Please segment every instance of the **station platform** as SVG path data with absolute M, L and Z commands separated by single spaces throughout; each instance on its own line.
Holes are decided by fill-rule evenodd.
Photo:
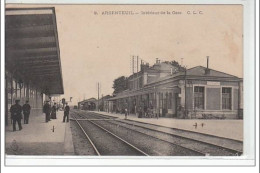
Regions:
M 236 140 L 243 141 L 243 120 L 234 120 L 226 119 L 222 120 L 214 119 L 186 119 L 166 118 L 162 117 L 156 118 L 138 118 L 135 114 L 131 114 L 127 116 L 128 121 L 129 120 L 137 121 L 139 122 L 157 125 L 172 128 L 176 128 L 191 131 L 222 137 Z M 100 114 L 119 118 L 121 119 L 125 119 L 125 115 L 123 114 L 107 113 L 108 112 L 89 111 L 92 112 L 98 113 Z M 197 122 L 197 128 L 195 125 Z
M 24 124 L 22 118 L 22 130 L 13 132 L 12 125 L 13 124 L 9 124 L 5 129 L 5 141 L 6 139 L 5 146 L 7 155 L 74 155 L 74 150 L 71 132 L 70 127 L 70 123 L 62 123 L 63 117 L 63 111 L 57 111 L 57 119 L 52 119 L 47 124 L 45 121 L 45 114 L 30 115 L 29 124 Z M 18 130 L 18 126 L 16 123 L 17 128 Z

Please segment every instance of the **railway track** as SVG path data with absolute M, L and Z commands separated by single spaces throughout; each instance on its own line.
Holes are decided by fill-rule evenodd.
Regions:
M 185 130 L 173 128 L 164 127 L 164 126 L 150 124 L 141 122 L 137 122 L 132 120 L 125 120 L 117 119 L 117 121 L 118 121 L 125 124 L 134 125 L 135 127 L 139 127 L 157 132 L 159 131 L 164 133 L 178 137 L 189 139 L 194 141 L 201 142 L 217 147 L 221 149 L 227 150 L 232 153 L 230 154 L 233 155 L 242 155 L 243 151 L 243 142 L 241 141 L 216 136 L 207 134 Z M 104 117 L 104 115 L 96 114 L 98 113 L 92 113 L 100 117 Z
M 110 125 L 108 124 L 113 124 L 113 125 L 118 127 L 119 126 L 128 130 L 131 131 L 145 135 L 153 137 L 155 139 L 164 141 L 172 144 L 177 145 L 186 149 L 192 150 L 203 155 L 222 156 L 238 156 L 242 154 L 242 151 L 240 151 L 236 149 L 230 148 L 215 144 L 192 138 L 193 133 L 190 134 L 191 136 L 177 134 L 173 134 L 168 132 L 162 131 L 141 125 L 139 125 L 143 123 L 138 123 L 131 121 L 119 120 L 114 118 L 112 118 L 117 121 L 109 121 L 113 119 L 111 118 L 94 113 L 78 112 L 77 111 L 78 115 L 83 119 L 81 120 L 91 119 L 95 118 L 99 124 L 108 128 Z M 218 138 L 214 136 L 212 136 L 208 136 L 211 138 Z M 220 140 L 226 140 L 231 141 L 233 140 L 227 139 L 222 139 Z M 203 134 L 202 137 L 206 137 Z M 184 133 L 189 133 L 187 132 L 181 132 Z M 103 120 L 107 120 L 108 121 L 103 121 Z M 237 141 L 232 141 L 235 142 L 239 142 Z
M 138 146 L 139 150 L 144 151 L 142 152 L 149 153 L 146 155 L 159 156 L 201 156 L 205 155 L 204 153 L 199 151 L 195 149 L 186 148 L 186 147 L 155 137 L 133 130 L 120 126 L 116 125 L 118 124 L 113 124 L 109 121 L 103 121 L 103 117 L 95 118 L 95 115 L 87 115 L 88 117 L 85 115 L 81 113 L 76 113 L 78 117 L 83 118 L 88 118 L 81 122 L 91 122 L 101 128 L 104 128 L 110 132 L 125 140 L 126 141 L 131 141 L 131 145 Z M 96 119 L 97 121 L 93 121 L 91 120 Z M 101 123 L 101 121 L 106 123 Z
M 174 130 L 174 134 L 168 131 L 155 129 L 151 127 L 148 126 L 151 126 L 156 127 L 156 125 L 145 124 L 140 122 L 136 122 L 131 120 L 125 120 L 117 119 L 117 122 L 119 122 L 123 124 L 130 125 L 131 128 L 134 124 L 135 128 L 140 128 L 154 131 L 155 132 L 159 132 L 180 138 L 184 138 L 188 140 L 192 140 L 194 142 L 199 143 L 203 143 L 207 145 L 209 145 L 213 147 L 218 148 L 218 150 L 223 150 L 218 154 L 217 149 L 215 154 L 212 155 L 221 155 L 220 153 L 222 153 L 226 155 L 233 155 L 238 156 L 242 155 L 243 143 L 243 142 L 231 139 L 224 138 L 211 135 L 194 132 L 178 129 L 171 129 Z M 228 151 L 230 153 L 223 153 L 224 150 Z M 232 144 L 232 148 L 227 146 L 227 143 L 230 147 Z M 163 128 L 167 129 L 167 126 Z M 193 138 L 196 137 L 195 139 Z
M 95 155 L 99 156 L 104 155 L 124 155 L 131 156 L 129 155 L 142 156 L 148 156 L 148 154 L 144 152 L 135 146 L 121 138 L 115 134 L 101 126 L 90 120 L 86 122 L 86 121 L 80 123 L 74 115 L 72 115 L 77 124 L 81 130 L 84 134 L 86 138 L 91 145 L 95 152 Z M 106 141 L 106 145 L 101 145 Z M 87 133 L 87 132 L 91 132 L 92 133 Z
M 85 136 L 87 140 L 88 140 L 96 155 L 100 156 L 100 154 L 92 140 L 91 140 L 89 136 L 81 125 L 77 119 L 78 118 L 76 118 L 73 116 L 74 119 L 77 124 L 78 125 Z

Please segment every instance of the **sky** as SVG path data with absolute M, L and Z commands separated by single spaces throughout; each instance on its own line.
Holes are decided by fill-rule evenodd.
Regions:
M 234 75 L 243 78 L 243 5 L 27 5 L 7 4 L 6 7 L 55 7 L 56 14 L 62 71 L 64 89 L 65 93 L 62 97 L 68 98 L 73 97 L 72 101 L 74 105 L 80 100 L 95 97 L 97 98 L 97 82 L 101 83 L 101 88 L 100 95 L 113 94 L 113 80 L 123 75 L 128 76 L 132 73 L 131 62 L 131 57 L 134 55 L 153 65 L 158 57 L 162 61 L 169 61 L 176 60 L 189 68 L 200 65 L 206 66 L 206 56 L 210 56 L 209 65 L 210 68 Z M 135 15 L 101 15 L 107 11 L 132 11 Z M 156 15 L 150 12 L 160 12 Z

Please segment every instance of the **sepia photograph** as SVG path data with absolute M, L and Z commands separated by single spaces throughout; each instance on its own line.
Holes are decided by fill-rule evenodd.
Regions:
M 244 6 L 239 4 L 111 4 L 19 4 L 5 3 L 5 46 L 5 71 L 4 78 L 5 94 L 4 115 L 5 133 L 4 140 L 6 157 L 27 156 L 79 156 L 85 158 L 102 158 L 107 155 L 115 158 L 122 156 L 129 158 L 145 158 L 149 156 L 156 158 L 166 157 L 207 158 L 224 157 L 228 159 L 238 159 L 245 156 L 244 117 L 250 115 L 244 114 L 244 16 Z

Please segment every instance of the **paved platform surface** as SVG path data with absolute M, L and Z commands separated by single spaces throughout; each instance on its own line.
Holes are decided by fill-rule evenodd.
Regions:
M 127 119 L 135 121 L 147 123 L 157 125 L 173 128 L 188 130 L 196 132 L 208 134 L 222 137 L 227 138 L 243 141 L 243 120 L 232 120 L 224 119 L 226 120 L 202 119 L 186 119 L 164 118 L 158 118 L 160 119 L 152 118 L 139 118 L 135 115 L 130 114 L 132 115 L 128 115 Z M 122 119 L 126 118 L 124 114 L 119 114 L 103 112 L 92 111 L 92 112 L 99 113 L 105 115 L 116 117 Z M 195 123 L 197 123 L 197 127 L 195 129 Z M 203 126 L 202 128 L 202 124 L 203 122 Z
M 5 130 L 6 131 L 5 135 L 6 145 L 6 154 L 11 155 L 74 155 L 74 150 L 71 133 L 70 127 L 70 123 L 62 123 L 63 115 L 63 111 L 59 111 L 57 114 L 57 119 L 53 119 L 47 123 L 45 121 L 45 114 L 30 116 L 29 124 L 24 124 L 22 119 L 22 130 L 13 132 L 12 128 L 12 124 L 8 125 Z M 54 131 L 52 130 L 54 126 Z M 18 130 L 18 124 L 17 127 Z

